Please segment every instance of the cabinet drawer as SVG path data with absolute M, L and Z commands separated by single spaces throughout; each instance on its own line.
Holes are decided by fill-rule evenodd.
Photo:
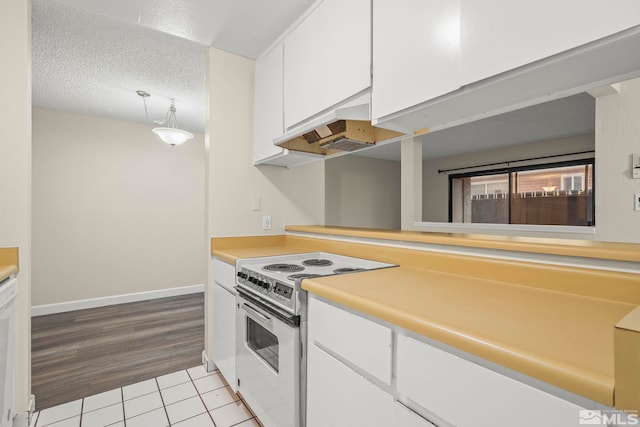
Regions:
M 563 427 L 577 425 L 580 407 L 574 404 L 439 349 L 406 336 L 398 336 L 397 357 L 397 388 L 399 392 L 441 418 L 458 427 L 511 427 L 515 425 L 522 427 Z
M 311 297 L 309 301 L 309 319 L 308 323 L 309 343 L 318 343 L 386 384 L 391 384 L 391 372 L 392 334 L 390 329 L 364 318 L 328 304 Z
M 214 257 L 213 260 L 213 278 L 215 282 L 233 292 L 234 292 L 235 280 L 235 266 L 227 263 L 219 259 Z

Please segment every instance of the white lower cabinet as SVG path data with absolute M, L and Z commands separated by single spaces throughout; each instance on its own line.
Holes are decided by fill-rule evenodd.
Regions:
M 399 335 L 397 341 L 397 391 L 442 419 L 458 427 L 541 427 L 567 427 L 578 426 L 581 407 L 572 403 L 432 346 L 404 335 Z
M 400 426 L 404 424 L 393 424 L 393 397 L 312 343 L 309 347 L 308 355 L 307 398 L 307 427 L 379 427 Z
M 315 298 L 310 298 L 309 303 L 309 332 L 309 341 L 318 343 L 349 362 L 386 384 L 391 384 L 392 364 L 392 334 L 390 329 L 379 324 L 326 303 Z
M 233 390 L 237 392 L 236 367 L 236 303 L 233 288 L 235 284 L 235 267 L 214 258 L 213 265 L 213 359 L 220 372 Z
M 428 339 L 413 338 L 401 327 L 392 332 L 391 326 L 366 317 L 353 310 L 330 304 L 311 295 L 309 299 L 308 344 L 307 427 L 373 426 L 416 427 L 452 426 L 459 427 L 579 427 L 581 411 L 585 408 L 481 365 L 461 356 L 428 343 Z M 584 402 L 593 410 L 595 403 Z M 396 381 L 387 382 L 388 374 Z

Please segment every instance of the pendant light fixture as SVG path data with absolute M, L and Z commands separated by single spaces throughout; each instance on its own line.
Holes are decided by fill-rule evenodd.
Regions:
M 164 142 L 174 147 L 182 144 L 188 140 L 193 138 L 193 134 L 187 131 L 177 128 L 176 121 L 176 110 L 174 100 L 171 100 L 171 103 L 164 120 L 161 124 L 167 124 L 167 127 L 156 127 L 151 130 L 158 135 Z
M 175 101 L 171 98 L 171 103 L 163 121 L 155 121 L 154 123 L 161 125 L 166 125 L 166 127 L 156 127 L 151 130 L 156 134 L 166 143 L 174 147 L 182 144 L 188 140 L 193 138 L 193 134 L 187 131 L 177 128 Z M 151 96 L 149 92 L 138 90 L 137 94 L 143 98 L 145 108 L 145 112 L 148 116 L 146 105 L 146 98 Z

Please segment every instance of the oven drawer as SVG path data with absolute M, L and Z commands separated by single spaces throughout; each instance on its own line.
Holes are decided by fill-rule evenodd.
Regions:
M 344 360 L 365 371 L 386 384 L 391 384 L 392 356 L 392 333 L 390 329 L 374 322 L 331 305 L 310 296 L 309 300 L 308 331 L 309 343 L 316 343 L 344 359 Z

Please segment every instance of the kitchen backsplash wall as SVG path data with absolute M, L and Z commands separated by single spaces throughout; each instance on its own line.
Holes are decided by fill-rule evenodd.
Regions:
M 206 281 L 206 259 L 202 254 L 205 249 L 203 235 L 205 216 L 204 198 L 205 164 L 204 138 L 202 134 L 181 146 L 171 148 L 151 132 L 152 125 L 42 109 L 34 109 L 33 132 L 33 305 L 40 305 L 202 284 Z
M 282 234 L 286 224 L 324 224 L 324 213 L 325 165 L 320 161 L 288 169 L 280 167 L 263 165 L 255 167 L 252 163 L 253 129 L 253 97 L 255 61 L 214 48 L 210 48 L 208 68 L 209 111 L 208 124 L 209 164 L 208 177 L 209 235 L 215 237 L 270 234 Z M 271 217 L 271 230 L 263 230 L 261 218 L 266 215 Z M 253 198 L 259 198 L 259 210 L 253 210 Z

